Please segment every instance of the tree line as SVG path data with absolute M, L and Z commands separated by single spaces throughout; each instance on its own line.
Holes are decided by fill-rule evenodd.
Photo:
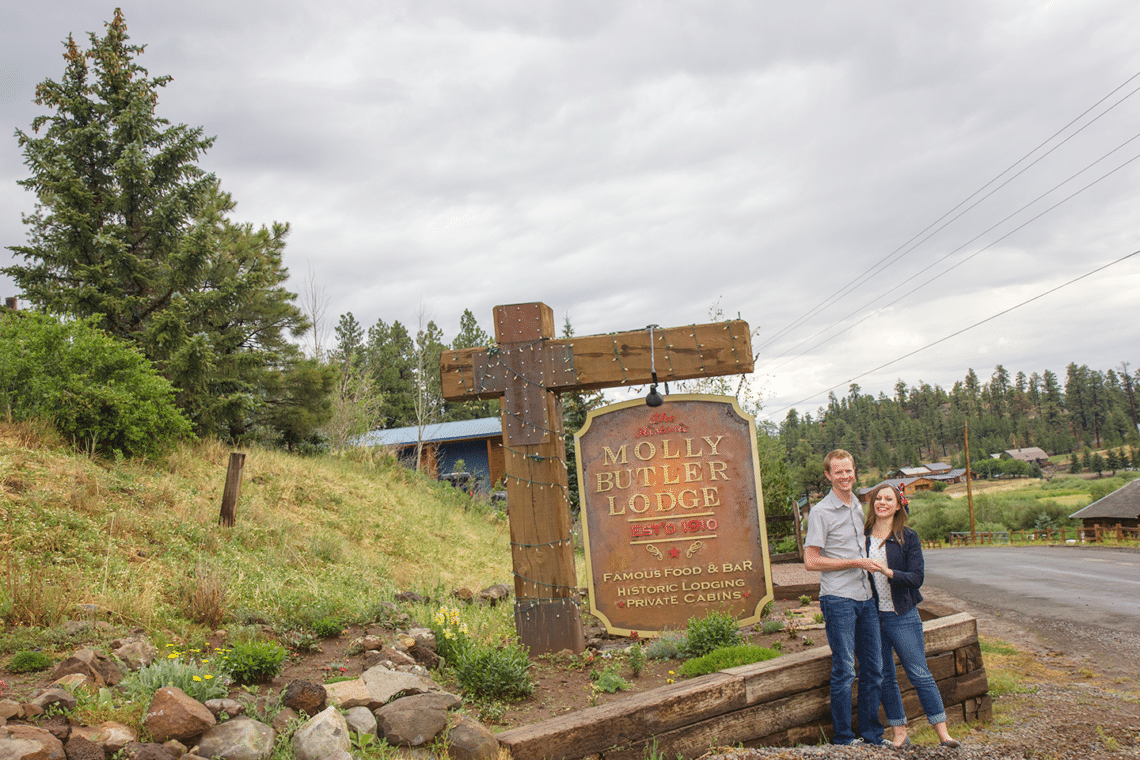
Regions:
M 1131 371 L 1128 362 L 1104 371 L 1070 362 L 1062 379 L 1052 371 L 1011 373 L 999 363 L 985 381 L 972 368 L 948 390 L 921 381 L 912 387 L 899 379 L 891 396 L 864 394 L 857 384 L 852 384 L 846 397 L 829 396 L 827 406 L 805 414 L 790 409 L 776 432 L 785 458 L 799 490 L 822 490 L 826 483 L 819 460 L 830 449 L 843 448 L 856 455 L 857 465 L 884 471 L 938 461 L 964 466 L 965 435 L 968 427 L 971 460 L 982 460 L 1007 449 L 1038 447 L 1051 454 L 1140 445 L 1137 387 L 1140 383 L 1140 371 Z

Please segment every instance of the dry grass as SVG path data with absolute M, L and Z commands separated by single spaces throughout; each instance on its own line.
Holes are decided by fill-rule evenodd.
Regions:
M 381 452 L 354 452 L 347 456 L 299 457 L 261 449 L 248 449 L 234 528 L 219 527 L 220 502 L 230 449 L 215 440 L 184 445 L 160 461 L 104 462 L 64 447 L 41 428 L 0 423 L 0 513 L 4 518 L 0 546 L 5 546 L 8 580 L 0 594 L 0 614 L 7 623 L 49 625 L 93 608 L 109 618 L 146 626 L 215 625 L 228 617 L 262 618 L 288 625 L 309 616 L 335 615 L 351 621 L 400 590 L 415 590 L 437 597 L 457 586 L 476 588 L 511 580 L 508 528 L 487 509 L 446 486 L 424 480 Z

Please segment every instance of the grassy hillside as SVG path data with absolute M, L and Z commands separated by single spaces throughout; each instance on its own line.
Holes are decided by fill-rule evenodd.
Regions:
M 303 626 L 327 616 L 346 622 L 373 619 L 380 602 L 405 589 L 439 596 L 458 586 L 480 587 L 511 580 L 508 527 L 487 505 L 400 467 L 392 457 L 381 454 L 303 458 L 261 449 L 248 450 L 234 528 L 217 525 L 229 449 L 213 441 L 183 446 L 161 460 L 108 461 L 77 454 L 41 425 L 0 423 L 0 510 L 4 518 L 5 577 L 0 592 L 0 615 L 7 625 L 53 625 L 70 618 L 95 616 L 151 628 L 183 629 L 193 624 L 215 626 L 226 620 L 268 623 L 277 627 Z

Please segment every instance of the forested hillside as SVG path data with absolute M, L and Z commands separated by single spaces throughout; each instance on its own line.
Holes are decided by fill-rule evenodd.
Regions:
M 822 486 L 821 455 L 834 448 L 843 448 L 855 454 L 858 467 L 884 470 L 940 460 L 961 466 L 964 461 L 964 433 L 969 430 L 971 460 L 982 459 L 1002 450 L 1037 446 L 1050 454 L 1079 453 L 1089 449 L 1129 447 L 1129 458 L 1140 444 L 1136 392 L 1140 371 L 1130 374 L 1128 362 L 1114 369 L 1100 370 L 1069 363 L 1063 379 L 1052 371 L 1012 374 L 999 363 L 988 380 L 981 380 L 973 368 L 949 390 L 920 381 L 912 386 L 899 379 L 892 396 L 864 394 L 854 383 L 842 399 L 831 394 L 828 405 L 808 414 L 792 408 L 779 426 L 778 438 L 793 480 L 802 488 Z

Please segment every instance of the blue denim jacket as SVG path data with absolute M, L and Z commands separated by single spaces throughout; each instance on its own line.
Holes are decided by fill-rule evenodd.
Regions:
M 924 599 L 918 590 L 924 580 L 924 561 L 919 537 L 913 529 L 903 528 L 905 546 L 900 546 L 892 533 L 886 540 L 885 549 L 888 567 L 894 572 L 894 577 L 889 579 L 892 601 L 897 615 L 904 615 Z M 869 533 L 866 538 L 866 545 L 869 552 L 872 538 Z M 872 583 L 873 588 L 877 600 L 877 590 Z

